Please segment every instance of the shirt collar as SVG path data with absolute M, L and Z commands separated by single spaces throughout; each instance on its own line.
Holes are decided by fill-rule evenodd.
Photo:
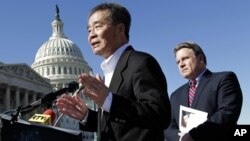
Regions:
M 123 45 L 119 48 L 110 56 L 101 63 L 101 69 L 103 70 L 104 74 L 107 73 L 113 72 L 120 57 L 123 52 L 129 45 L 128 43 L 127 43 Z
M 206 71 L 208 69 L 205 68 L 199 75 L 195 80 L 196 80 L 196 87 L 199 83 L 200 79 Z M 191 81 L 190 79 L 189 84 Z

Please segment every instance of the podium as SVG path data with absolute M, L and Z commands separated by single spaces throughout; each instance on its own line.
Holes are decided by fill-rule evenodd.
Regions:
M 82 132 L 78 131 L 75 131 L 67 129 L 52 126 L 48 125 L 42 125 L 34 123 L 30 123 L 24 120 L 20 119 L 17 120 L 19 121 L 11 122 L 11 116 L 5 114 L 1 114 L 1 139 L 0 141 L 82 141 Z

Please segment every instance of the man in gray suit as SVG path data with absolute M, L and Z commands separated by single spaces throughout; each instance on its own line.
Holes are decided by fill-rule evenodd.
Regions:
M 219 72 L 212 72 L 206 68 L 207 62 L 206 57 L 203 51 L 198 44 L 191 42 L 185 42 L 177 45 L 177 46 L 174 50 L 177 65 L 181 75 L 185 78 L 188 79 L 188 83 L 181 86 L 175 90 L 172 94 L 170 99 L 171 103 L 172 115 L 171 122 L 168 129 L 165 132 L 165 134 L 167 141 L 211 141 L 228 140 L 226 139 L 230 134 L 230 129 L 234 127 L 237 123 L 241 111 L 242 103 L 242 92 L 238 80 L 234 72 L 229 71 Z M 207 120 L 196 127 L 192 128 L 188 133 L 180 133 L 179 124 L 179 119 L 180 105 L 188 107 L 208 113 Z
M 80 128 L 86 131 L 97 131 L 97 123 L 100 123 L 100 140 L 125 141 L 150 141 L 154 140 L 159 141 L 164 141 L 164 130 L 169 125 L 171 114 L 170 102 L 167 91 L 167 84 L 166 79 L 158 63 L 155 58 L 148 54 L 143 52 L 135 51 L 129 43 L 129 33 L 131 18 L 127 9 L 120 5 L 113 3 L 103 3 L 93 8 L 90 12 L 88 23 L 88 30 L 89 34 L 88 39 L 94 54 L 101 56 L 105 59 L 101 65 L 105 78 L 104 82 L 99 76 L 93 77 L 87 74 L 82 74 L 79 78 L 79 82 L 85 86 L 83 93 L 95 102 L 100 109 L 101 116 L 98 117 L 98 112 L 90 110 L 80 98 L 79 96 L 74 97 L 63 95 L 56 103 L 59 109 L 59 111 L 81 121 Z

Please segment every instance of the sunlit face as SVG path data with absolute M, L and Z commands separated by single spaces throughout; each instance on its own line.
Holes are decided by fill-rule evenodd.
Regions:
M 88 40 L 94 53 L 94 54 L 99 55 L 105 58 L 107 58 L 115 51 L 117 46 L 117 42 L 116 37 L 118 36 L 117 33 L 117 29 L 116 25 L 112 25 L 108 19 L 109 13 L 107 10 L 99 10 L 94 13 L 89 17 L 88 26 L 88 32 L 89 32 L 88 36 Z
M 195 79 L 202 69 L 203 65 L 201 64 L 204 64 L 201 58 L 202 57 L 196 57 L 192 49 L 186 48 L 182 48 L 176 52 L 176 62 L 181 75 L 185 78 L 188 79 Z

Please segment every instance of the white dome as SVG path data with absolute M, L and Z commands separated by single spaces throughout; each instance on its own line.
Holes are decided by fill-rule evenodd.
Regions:
M 72 41 L 65 38 L 53 38 L 55 39 L 51 39 L 43 44 L 39 49 L 36 55 L 34 64 L 41 64 L 42 62 L 46 62 L 47 60 L 59 58 L 65 58 L 72 59 L 80 61 L 84 61 L 84 59 L 80 50 L 78 46 L 72 42 Z
M 85 60 L 78 46 L 66 37 L 63 32 L 63 23 L 60 19 L 59 15 L 59 11 L 58 10 L 54 20 L 51 25 L 52 25 L 53 32 L 52 35 L 47 42 L 46 42 L 39 48 L 35 57 L 35 60 L 31 67 L 42 76 L 51 80 L 51 84 L 55 87 L 62 87 L 68 83 L 74 81 L 78 81 L 78 75 L 84 72 L 88 74 L 91 70 L 91 69 Z

